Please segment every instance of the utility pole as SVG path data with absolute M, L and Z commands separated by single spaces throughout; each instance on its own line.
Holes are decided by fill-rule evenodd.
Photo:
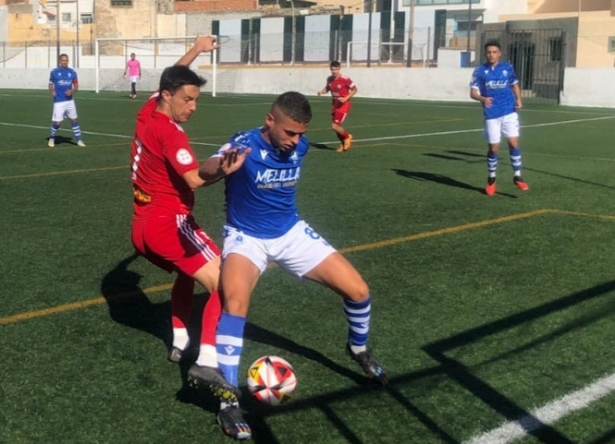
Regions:
M 291 65 L 295 65 L 295 58 L 296 32 L 296 22 L 295 11 L 294 0 L 290 0 L 291 6 Z
M 371 40 L 372 20 L 373 4 L 373 0 L 369 0 L 368 4 L 369 9 L 368 18 L 368 25 L 367 48 L 367 68 L 371 67 Z
M 470 43 L 471 35 L 472 13 L 472 0 L 469 0 L 468 15 L 468 19 L 467 40 L 467 67 L 471 67 L 471 60 Z
M 60 53 L 60 16 L 61 18 L 60 9 L 60 1 L 56 0 L 56 50 L 57 54 L 56 61 L 56 66 L 59 61 Z
M 408 28 L 408 40 L 407 63 L 406 67 L 411 67 L 412 61 L 413 36 L 414 32 L 415 10 L 415 0 L 410 0 L 410 8 Z

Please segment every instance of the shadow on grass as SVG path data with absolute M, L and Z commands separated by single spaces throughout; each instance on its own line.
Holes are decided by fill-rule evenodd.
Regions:
M 312 143 L 311 141 L 310 146 L 310 147 L 318 149 L 335 151 L 338 148 L 336 147 L 330 147 L 329 145 L 321 143 Z
M 573 442 L 554 429 L 551 425 L 543 423 L 529 412 L 493 388 L 489 384 L 473 374 L 471 369 L 467 367 L 460 362 L 446 356 L 446 352 L 467 346 L 483 339 L 566 309 L 574 307 L 584 302 L 615 292 L 615 281 L 610 281 L 605 283 L 509 316 L 505 318 L 479 326 L 443 340 L 426 345 L 422 348 L 428 355 L 440 363 L 443 373 L 449 377 L 501 415 L 511 421 L 521 418 L 528 418 L 532 420 L 520 422 L 521 426 L 526 428 L 525 432 L 543 443 L 551 443 L 572 444 Z M 557 333 L 561 336 L 611 315 L 612 311 L 605 311 L 583 318 L 577 323 L 571 323 L 566 328 L 558 329 Z M 501 358 L 510 357 L 510 354 L 502 354 Z M 547 339 L 554 339 L 555 335 L 548 335 Z M 606 438 L 610 439 L 611 435 L 607 433 Z M 484 361 L 476 366 L 484 365 Z M 493 362 L 492 358 L 486 362 Z M 533 427 L 526 427 L 530 423 Z
M 484 188 L 479 188 L 456 180 L 449 177 L 437 174 L 422 172 L 413 172 L 405 170 L 391 169 L 397 174 L 401 176 L 420 181 L 428 181 L 440 184 L 463 189 L 484 194 L 485 194 Z M 507 193 L 497 192 L 497 194 L 506 197 L 516 199 L 517 196 Z
M 68 137 L 60 135 L 56 135 L 54 138 L 55 146 L 62 144 L 68 144 L 72 145 L 77 146 L 77 142 L 75 141 L 70 137 Z M 45 139 L 49 141 L 49 138 Z

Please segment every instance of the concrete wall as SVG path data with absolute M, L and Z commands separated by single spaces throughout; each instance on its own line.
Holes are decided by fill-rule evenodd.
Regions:
M 564 86 L 564 91 L 561 96 L 561 105 L 576 106 L 601 107 L 615 108 L 615 69 L 585 68 L 566 68 Z
M 343 71 L 358 84 L 360 97 L 448 101 L 469 101 L 469 83 L 472 68 L 434 68 L 430 69 L 382 68 L 351 68 Z M 328 72 L 327 67 L 317 68 L 305 68 L 219 69 L 217 80 L 217 89 L 219 93 L 229 92 L 241 94 L 277 94 L 289 90 L 297 90 L 313 96 L 323 85 Z M 615 69 L 566 68 L 564 90 L 561 96 L 561 105 L 572 106 L 601 107 L 615 108 Z M 46 89 L 49 69 L 0 69 L 0 88 L 23 89 Z M 102 69 L 101 74 L 101 83 L 108 90 L 128 91 L 129 86 L 122 78 L 120 69 Z M 143 80 L 138 88 L 143 91 L 155 89 L 162 69 L 145 69 L 143 73 Z M 95 69 L 78 69 L 81 90 L 95 90 Z M 205 66 L 197 68 L 197 73 L 210 80 L 204 89 L 211 92 L 211 70 Z

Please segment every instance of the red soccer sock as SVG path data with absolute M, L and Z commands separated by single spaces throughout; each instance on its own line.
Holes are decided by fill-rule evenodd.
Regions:
M 211 293 L 203 311 L 201 326 L 201 334 L 200 343 L 201 345 L 206 344 L 215 346 L 216 342 L 216 332 L 219 319 L 220 318 L 222 309 L 221 296 L 219 292 L 216 290 Z
M 341 136 L 342 140 L 342 141 L 348 138 L 349 137 L 349 133 L 348 133 L 345 131 L 344 131 Z
M 182 328 L 187 329 L 190 319 L 193 299 L 194 285 L 194 281 L 191 277 L 184 274 L 179 274 L 173 286 L 171 298 L 171 308 L 172 328 Z

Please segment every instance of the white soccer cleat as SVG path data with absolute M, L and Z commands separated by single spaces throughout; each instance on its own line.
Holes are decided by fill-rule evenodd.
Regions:
M 82 141 L 81 140 L 77 142 L 77 146 L 82 147 L 86 147 L 86 144 Z
M 53 148 L 55 145 L 54 139 L 50 138 L 48 140 L 48 147 Z

